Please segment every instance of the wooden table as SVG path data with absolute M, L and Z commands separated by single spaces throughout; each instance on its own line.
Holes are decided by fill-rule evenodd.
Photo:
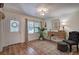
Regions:
M 61 38 L 65 39 L 66 37 L 66 32 L 64 31 L 55 32 L 51 31 L 53 32 L 49 31 L 48 34 L 48 35 L 50 38 L 51 41 L 51 37 L 56 36 L 59 38 Z

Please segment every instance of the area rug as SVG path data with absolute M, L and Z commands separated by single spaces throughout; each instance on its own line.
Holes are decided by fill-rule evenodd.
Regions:
M 45 40 L 39 40 L 31 42 L 28 44 L 33 47 L 37 50 L 42 51 L 44 54 L 49 55 L 68 55 L 70 53 L 66 52 L 62 52 L 58 50 L 57 49 L 57 43 Z

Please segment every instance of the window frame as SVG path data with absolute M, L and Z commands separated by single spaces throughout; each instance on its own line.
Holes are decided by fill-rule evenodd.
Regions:
M 28 30 L 28 34 L 30 34 L 39 33 L 35 31 L 35 28 L 38 26 L 35 26 L 35 23 L 39 23 L 39 26 L 37 27 L 41 27 L 41 22 L 40 21 L 36 21 L 28 20 L 28 22 L 33 22 L 33 26 L 34 30 L 33 28 L 34 32 L 33 33 L 29 33 L 29 28 Z M 28 25 L 29 25 L 29 24 L 28 23 Z

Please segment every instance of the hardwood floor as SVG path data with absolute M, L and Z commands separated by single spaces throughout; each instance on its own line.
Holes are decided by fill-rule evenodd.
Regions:
M 45 51 L 35 49 L 33 46 L 29 46 L 28 44 L 22 43 L 17 43 L 19 44 L 15 44 L 5 47 L 4 47 L 2 52 L 0 52 L 0 55 L 46 55 L 45 52 L 47 51 L 43 52 Z M 75 52 L 73 53 L 76 55 L 78 55 L 79 53 Z M 54 43 L 55 42 L 48 41 L 46 42 Z M 32 43 L 31 41 L 30 43 Z M 50 43 L 46 43 L 48 44 Z M 34 41 L 33 40 L 33 42 L 34 42 Z
M 0 53 L 2 55 L 40 55 L 44 54 L 40 51 L 38 51 L 33 48 L 28 46 L 24 43 L 18 43 L 20 44 L 9 45 L 11 46 L 4 47 L 3 51 Z

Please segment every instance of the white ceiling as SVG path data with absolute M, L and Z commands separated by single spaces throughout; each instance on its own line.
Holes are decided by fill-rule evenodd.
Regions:
M 64 4 L 49 3 L 48 4 L 44 3 L 8 3 L 10 4 L 6 3 L 4 8 L 10 9 L 14 9 L 26 15 L 32 16 L 41 17 L 37 11 L 37 8 L 42 7 L 48 8 L 49 9 L 48 12 L 44 17 L 44 18 L 57 17 L 67 17 L 71 15 L 73 13 L 77 11 L 78 11 L 79 7 L 79 4 L 68 4 L 64 3 L 66 4 L 62 3 Z

